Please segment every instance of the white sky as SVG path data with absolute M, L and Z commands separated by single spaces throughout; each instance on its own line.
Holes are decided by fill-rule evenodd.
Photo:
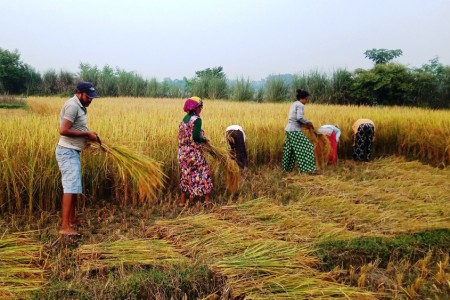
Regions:
M 356 68 L 370 68 L 373 63 L 362 54 L 371 48 L 402 49 L 404 55 L 396 60 L 411 67 L 420 66 L 437 55 L 444 65 L 450 65 L 450 0 L 103 0 L 0 0 L 0 48 L 12 51 L 17 48 L 23 61 L 41 72 L 51 69 L 78 72 L 80 62 L 96 65 L 100 68 L 106 65 L 136 72 L 146 78 L 156 77 L 159 81 L 166 77 L 178 79 L 195 77 L 195 71 L 211 67 L 222 66 L 229 79 L 240 77 L 258 80 L 272 74 L 299 73 L 314 70 L 330 72 L 338 68 L 345 68 L 352 71 Z

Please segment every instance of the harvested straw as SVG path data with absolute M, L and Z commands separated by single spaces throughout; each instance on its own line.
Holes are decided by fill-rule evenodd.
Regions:
M 374 299 L 370 292 L 366 292 L 359 289 L 327 281 L 321 278 L 321 273 L 316 269 L 321 260 L 311 255 L 314 248 L 309 245 L 301 245 L 295 242 L 291 242 L 275 239 L 271 232 L 257 229 L 268 226 L 259 226 L 257 222 L 249 224 L 246 218 L 233 218 L 229 220 L 224 220 L 224 216 L 216 213 L 210 213 L 171 220 L 161 220 L 156 222 L 158 232 L 167 239 L 171 240 L 189 254 L 199 259 L 207 260 L 210 269 L 227 278 L 227 284 L 231 289 L 231 298 L 260 299 L 299 299 L 320 298 L 324 299 L 339 298 L 344 299 L 348 294 L 353 299 Z M 226 218 L 232 217 L 228 211 Z M 249 214 L 255 210 L 249 208 Z M 238 205 L 236 209 L 241 209 Z
M 101 149 L 106 153 L 109 160 L 117 169 L 123 184 L 126 185 L 128 180 L 132 181 L 135 189 L 137 189 L 140 201 L 148 200 L 149 201 L 155 198 L 158 190 L 163 186 L 166 176 L 161 170 L 162 163 L 158 162 L 151 158 L 138 154 L 127 148 L 122 146 L 110 146 L 99 141 L 99 143 L 91 143 L 89 148 L 96 150 Z
M 13 299 L 25 297 L 29 292 L 39 289 L 44 283 L 44 269 L 41 265 L 42 257 L 42 246 L 35 241 L 29 238 L 13 236 L 0 237 L 0 299 Z
M 207 142 L 203 148 L 203 149 L 209 153 L 212 157 L 220 161 L 225 165 L 226 169 L 226 185 L 228 190 L 233 193 L 237 191 L 239 186 L 240 172 L 239 167 L 237 163 L 230 155 L 228 151 L 222 148 L 217 147 Z
M 186 259 L 164 240 L 142 239 L 134 239 L 88 245 L 83 245 L 77 249 L 77 259 L 82 271 L 87 272 L 94 270 L 101 270 L 135 265 L 160 266 L 166 266 L 182 262 Z
M 331 149 L 330 143 L 326 135 L 317 132 L 310 128 L 302 127 L 302 131 L 306 136 L 314 145 L 314 152 L 315 156 L 316 164 L 318 168 L 323 169 L 327 166 Z

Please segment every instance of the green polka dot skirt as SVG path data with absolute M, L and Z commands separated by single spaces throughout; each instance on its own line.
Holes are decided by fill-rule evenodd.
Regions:
M 304 173 L 312 172 L 316 169 L 313 144 L 311 142 L 301 131 L 286 131 L 286 138 L 285 143 L 283 148 L 282 161 L 282 167 L 284 171 L 292 171 L 294 167 L 295 161 L 297 161 L 298 165 L 299 172 Z

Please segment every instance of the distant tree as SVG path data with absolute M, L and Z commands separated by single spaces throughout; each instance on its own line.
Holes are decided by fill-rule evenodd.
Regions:
M 118 69 L 117 68 L 116 73 L 118 77 L 117 80 L 118 96 L 131 96 L 133 91 L 133 86 L 134 74 L 131 73 L 124 70 Z
M 256 90 L 256 94 L 255 97 L 256 102 L 263 102 L 264 99 L 265 89 L 264 87 L 260 87 Z
M 44 94 L 46 95 L 50 95 L 57 94 L 58 92 L 58 75 L 55 70 L 51 69 L 44 72 L 42 79 L 42 89 Z
M 174 81 L 169 78 L 164 78 L 164 80 L 159 84 L 160 88 L 159 97 L 168 98 L 181 98 L 182 96 L 182 92 L 181 87 L 179 83 L 180 82 L 176 80 Z
M 25 64 L 20 60 L 20 55 L 17 49 L 12 52 L 1 48 L 0 49 L 0 92 L 5 92 L 15 94 L 24 92 L 26 88 L 27 68 Z
M 79 68 L 80 69 L 79 76 L 81 81 L 87 81 L 93 83 L 95 87 L 96 86 L 98 85 L 98 80 L 100 73 L 100 72 L 96 65 L 92 66 L 90 64 L 86 63 L 80 63 Z
M 99 74 L 98 78 L 98 82 L 96 86 L 96 90 L 97 89 L 100 96 L 117 96 L 118 94 L 117 81 L 117 77 L 115 73 L 113 67 L 112 69 L 109 65 L 105 65 Z
M 390 50 L 386 49 L 375 49 L 367 50 L 364 53 L 366 58 L 368 58 L 374 62 L 376 64 L 385 64 L 395 58 L 400 57 L 403 53 L 401 49 Z
M 130 72 L 133 74 L 133 81 L 132 96 L 137 97 L 144 97 L 145 95 L 146 86 L 147 82 L 142 76 L 134 72 Z
M 176 79 L 177 80 L 173 80 L 169 78 L 164 78 L 163 82 L 161 83 L 162 87 L 163 93 L 162 97 L 175 98 L 182 98 L 184 95 L 184 82 L 180 80 Z
M 25 82 L 26 91 L 27 95 L 33 95 L 42 93 L 42 86 L 41 88 L 42 82 L 42 78 L 40 73 L 35 70 L 30 66 L 26 64 L 25 66 L 27 71 L 26 72 L 26 84 Z
M 310 94 L 310 101 L 316 103 L 329 103 L 332 97 L 331 92 L 331 82 L 328 77 L 326 73 L 319 72 L 318 70 L 313 70 L 309 72 L 299 75 L 295 75 L 291 85 L 290 92 L 290 98 L 293 99 L 295 98 L 295 92 L 298 88 L 302 88 L 307 90 Z
M 444 66 L 437 57 L 430 60 L 429 64 L 425 64 L 421 67 L 414 70 L 413 75 L 414 76 L 413 83 L 413 98 L 416 106 L 426 106 L 434 108 L 450 108 L 450 66 Z
M 223 79 L 227 77 L 223 71 L 223 67 L 222 66 L 218 66 L 220 67 L 208 68 L 203 70 L 197 71 L 196 72 L 196 76 L 199 78 L 205 78 L 209 77 L 214 78 L 221 78 Z
M 371 105 L 377 103 L 377 104 L 392 105 L 411 105 L 410 98 L 412 87 L 412 75 L 410 69 L 400 64 L 390 63 L 388 64 L 377 64 L 373 69 L 369 70 L 357 69 L 354 74 L 353 83 L 353 89 L 352 93 L 358 104 L 367 104 Z
M 160 96 L 161 94 L 161 87 L 159 83 L 157 82 L 156 78 L 151 78 L 151 79 L 147 81 L 147 84 L 145 96 L 155 98 Z
M 228 86 L 227 84 L 226 77 L 213 77 L 209 80 L 208 93 L 208 98 L 211 99 L 226 99 L 228 96 Z
M 59 94 L 71 95 L 70 94 L 74 92 L 75 82 L 75 75 L 67 71 L 65 71 L 61 70 L 58 75 L 57 82 L 57 89 Z
M 352 103 L 352 95 L 351 97 L 353 81 L 352 73 L 344 69 L 339 69 L 335 71 L 334 70 L 331 80 L 332 92 L 331 90 L 332 95 L 330 103 L 341 104 L 347 104 Z
M 289 99 L 289 85 L 284 81 L 282 77 L 272 76 L 270 76 L 267 81 L 266 84 L 264 91 L 264 95 L 263 100 L 266 102 L 277 102 L 288 101 Z
M 217 99 L 222 99 L 227 98 L 228 90 L 227 82 L 225 72 L 224 74 L 223 69 L 220 65 L 219 67 L 212 68 L 203 69 L 205 70 L 196 71 L 196 77 L 190 80 L 185 78 L 185 83 L 188 90 L 194 95 L 198 96 L 202 98 Z
M 231 90 L 230 95 L 231 99 L 241 101 L 246 101 L 253 100 L 253 99 L 255 92 L 250 83 L 249 79 L 246 80 L 243 78 L 236 80 L 231 87 Z
M 147 81 L 143 79 L 140 75 L 134 72 L 128 72 L 124 70 L 117 69 L 116 73 L 118 74 L 117 82 L 118 86 L 118 96 L 127 96 L 140 97 L 144 96 L 147 91 Z

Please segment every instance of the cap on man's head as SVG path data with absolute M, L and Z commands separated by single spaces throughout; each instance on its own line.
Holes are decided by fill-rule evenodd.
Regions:
M 82 93 L 86 93 L 89 98 L 98 98 L 98 96 L 96 93 L 96 92 L 95 88 L 93 84 L 89 82 L 79 82 L 76 87 L 77 91 L 81 92 Z

